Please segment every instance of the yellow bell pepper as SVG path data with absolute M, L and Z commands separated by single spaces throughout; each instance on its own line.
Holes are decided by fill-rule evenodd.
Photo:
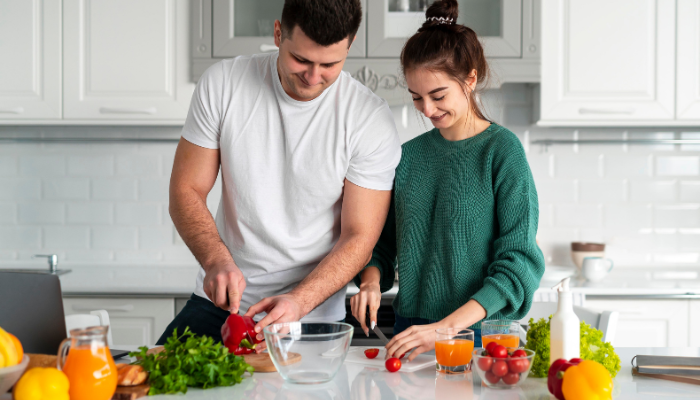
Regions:
M 69 400 L 69 381 L 66 375 L 55 368 L 39 368 L 37 367 L 25 372 L 15 386 L 13 394 L 15 400 L 39 400 L 43 399 L 62 400 Z
M 609 372 L 600 364 L 594 361 L 584 360 L 580 364 L 569 367 L 564 374 L 562 389 L 565 400 L 603 400 L 612 399 L 613 382 Z
M 13 366 L 18 364 L 21 360 L 20 358 L 14 342 L 8 333 L 1 328 L 0 329 L 0 364 L 1 362 L 0 368 Z

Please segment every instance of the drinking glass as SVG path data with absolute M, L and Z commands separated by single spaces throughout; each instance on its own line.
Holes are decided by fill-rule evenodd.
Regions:
M 436 371 L 450 374 L 455 373 L 462 373 L 471 370 L 471 365 L 472 353 L 474 346 L 474 330 L 458 328 L 445 328 L 436 330 L 436 341 L 435 345 L 436 363 Z
M 70 331 L 70 338 L 64 340 L 59 347 L 57 365 L 67 376 L 70 384 L 69 393 L 71 400 L 108 400 L 112 398 L 117 386 L 117 373 L 116 366 L 107 345 L 106 335 L 108 326 L 95 326 L 82 329 L 74 329 Z
M 491 320 L 487 321 L 483 321 L 481 325 L 482 344 L 485 349 L 490 342 L 494 342 L 510 349 L 514 349 L 519 347 L 519 335 L 520 329 L 518 321 L 508 320 Z

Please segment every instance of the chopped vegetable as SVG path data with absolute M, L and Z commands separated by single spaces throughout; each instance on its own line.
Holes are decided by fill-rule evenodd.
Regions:
M 621 367 L 619 357 L 615 352 L 613 346 L 609 343 L 602 341 L 602 331 L 592 327 L 584 322 L 580 323 L 580 358 L 584 360 L 590 360 L 598 362 L 606 368 L 612 377 L 616 376 Z M 534 377 L 547 377 L 549 368 L 550 350 L 550 327 L 551 315 L 548 320 L 542 319 L 535 322 L 534 319 L 530 319 L 525 348 L 536 352 L 530 374 Z
M 167 341 L 162 352 L 147 355 L 148 347 L 140 347 L 138 352 L 130 352 L 130 356 L 140 358 L 134 364 L 140 365 L 150 373 L 149 380 L 150 386 L 149 395 L 169 393 L 187 392 L 187 387 L 198 387 L 206 389 L 218 386 L 231 386 L 242 381 L 244 372 L 253 373 L 253 368 L 245 362 L 244 358 L 229 353 L 228 349 L 219 342 L 215 343 L 213 339 L 203 335 L 198 337 L 187 327 L 182 335 L 178 336 L 176 329 Z
M 224 345 L 228 348 L 230 352 L 236 355 L 242 355 L 252 353 L 258 343 L 263 342 L 257 339 L 257 335 L 254 329 L 255 323 L 251 317 L 236 315 L 238 314 L 230 314 L 224 323 L 221 328 L 221 333 Z
M 368 359 L 372 359 L 376 358 L 379 352 L 379 349 L 377 348 L 370 348 L 370 349 L 363 350 L 365 355 Z

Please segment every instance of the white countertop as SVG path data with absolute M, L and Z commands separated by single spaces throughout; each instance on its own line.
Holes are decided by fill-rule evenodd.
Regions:
M 507 390 L 490 389 L 483 386 L 475 372 L 456 376 L 449 376 L 437 373 L 432 366 L 410 373 L 401 372 L 393 373 L 356 364 L 345 363 L 333 381 L 320 385 L 297 385 L 285 383 L 278 373 L 258 373 L 244 379 L 243 383 L 230 387 L 204 390 L 190 389 L 186 395 L 161 395 L 157 399 L 206 399 L 210 400 L 248 398 L 277 400 L 294 399 L 394 400 L 399 399 L 413 400 L 490 399 L 550 399 L 545 378 L 528 378 L 520 388 Z M 667 399 L 671 398 L 700 399 L 700 387 L 696 385 L 632 376 L 630 360 L 637 355 L 653 355 L 700 356 L 700 348 L 618 348 L 617 351 L 622 361 L 622 368 L 614 380 L 614 399 Z

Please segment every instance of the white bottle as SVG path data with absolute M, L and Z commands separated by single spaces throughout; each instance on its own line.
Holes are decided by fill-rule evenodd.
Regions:
M 572 294 L 569 289 L 569 278 L 565 278 L 560 283 L 552 288 L 558 290 L 558 307 L 556 312 L 552 317 L 550 325 L 550 365 L 556 360 L 561 358 L 568 360 L 572 358 L 578 358 L 580 355 L 580 322 L 573 309 Z

